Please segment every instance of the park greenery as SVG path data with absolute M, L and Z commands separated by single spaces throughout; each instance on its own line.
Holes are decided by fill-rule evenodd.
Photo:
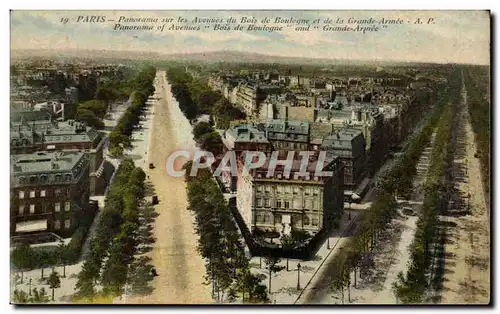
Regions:
M 13 302 L 16 304 L 34 303 L 37 304 L 45 303 L 49 302 L 49 298 L 45 289 L 43 287 L 39 290 L 36 288 L 31 289 L 31 294 L 22 290 L 15 289 L 14 291 L 13 298 Z
M 24 271 L 28 271 L 34 269 L 41 269 L 41 278 L 45 277 L 44 272 L 46 268 L 58 266 L 63 268 L 62 271 L 62 277 L 66 277 L 66 266 L 79 262 L 81 250 L 94 217 L 96 211 L 91 211 L 86 215 L 82 215 L 79 228 L 74 233 L 68 245 L 61 241 L 61 242 L 55 249 L 35 249 L 26 244 L 21 244 L 15 247 L 11 252 L 11 262 L 13 269 L 20 273 L 21 284 L 24 280 Z
M 124 159 L 118 169 L 114 181 L 109 190 L 105 200 L 105 205 L 101 212 L 100 219 L 96 229 L 96 233 L 90 243 L 90 248 L 78 277 L 75 298 L 93 298 L 99 295 L 108 295 L 117 296 L 122 294 L 124 286 L 128 282 L 129 268 L 134 261 L 134 254 L 138 251 L 140 227 L 140 213 L 145 193 L 145 173 L 141 168 L 135 167 L 133 161 L 129 159 Z M 96 287 L 98 282 L 102 288 L 100 292 Z
M 97 129 L 104 129 L 104 124 L 103 119 L 107 111 L 108 106 L 105 101 L 99 100 L 91 100 L 78 104 L 77 107 L 76 120 L 84 123 Z
M 108 106 L 112 103 L 119 100 L 126 100 L 132 92 L 133 77 L 127 68 L 120 69 L 111 75 L 99 79 L 100 81 L 97 87 L 80 95 L 83 102 L 77 104 L 74 118 L 78 121 L 84 122 L 84 123 L 97 129 L 103 129 L 104 127 L 103 119 L 108 109 Z M 69 112 L 69 117 L 73 118 L 71 112 Z
M 351 273 L 355 274 L 365 267 L 373 267 L 373 250 L 376 245 L 381 234 L 386 231 L 392 219 L 397 213 L 396 197 L 409 197 L 412 191 L 411 185 L 416 174 L 416 166 L 422 152 L 428 144 L 436 127 L 441 134 L 446 134 L 445 130 L 449 121 L 445 118 L 450 115 L 449 104 L 451 95 L 459 92 L 454 88 L 446 88 L 439 92 L 438 101 L 421 131 L 410 139 L 408 147 L 392 168 L 382 175 L 376 189 L 376 197 L 369 210 L 365 210 L 357 235 L 350 238 L 342 249 L 334 258 L 333 264 L 337 265 L 334 269 L 335 273 L 332 277 L 331 290 L 340 292 L 342 297 L 342 303 L 344 298 L 344 291 L 346 287 L 349 296 L 351 283 Z M 432 220 L 426 217 L 419 222 L 419 228 L 425 226 L 425 232 L 420 234 L 425 236 L 429 226 L 424 223 Z M 400 300 L 408 301 L 410 297 L 406 298 L 402 295 L 407 292 L 412 293 L 410 289 L 405 291 L 399 296 Z M 440 195 L 441 191 L 436 189 L 433 193 L 433 197 Z M 445 135 L 438 135 L 435 140 L 442 141 Z M 434 166 L 432 176 L 436 176 L 437 166 Z M 432 154 L 442 156 L 443 150 Z M 433 202 L 428 198 L 426 206 Z M 422 215 L 426 215 L 427 210 L 424 210 Z M 415 256 L 416 261 L 422 260 Z M 426 195 L 429 189 L 426 185 Z M 444 122 L 440 120 L 444 118 Z
M 417 224 L 414 240 L 411 247 L 411 261 L 408 267 L 406 274 L 400 273 L 397 281 L 393 284 L 393 289 L 397 298 L 404 303 L 420 303 L 426 300 L 426 292 L 431 288 L 433 272 L 432 266 L 434 262 L 436 247 L 441 242 L 439 231 L 439 220 L 438 215 L 445 213 L 448 206 L 450 192 L 446 174 L 450 171 L 452 165 L 449 156 L 453 154 L 452 127 L 457 104 L 461 101 L 460 97 L 461 83 L 460 76 L 458 72 L 451 81 L 449 89 L 449 96 L 444 104 L 443 112 L 437 126 L 435 139 L 433 144 L 430 163 L 424 187 L 424 200 Z
M 172 86 L 172 92 L 179 104 L 180 109 L 189 120 L 195 119 L 198 115 L 207 114 L 213 116 L 219 129 L 223 129 L 229 127 L 229 121 L 244 118 L 244 115 L 241 110 L 233 105 L 227 100 L 223 96 L 220 92 L 212 91 L 205 80 L 200 78 L 195 79 L 182 67 L 171 67 L 167 72 L 168 79 Z
M 187 189 L 189 208 L 196 216 L 196 231 L 199 236 L 198 251 L 207 262 L 206 267 L 207 274 L 206 278 L 207 284 L 211 284 L 213 296 L 222 302 L 225 296 L 231 300 L 239 295 L 243 298 L 243 302 L 256 303 L 267 302 L 266 287 L 260 283 L 263 278 L 250 273 L 249 259 L 245 256 L 243 241 L 227 203 L 209 169 L 200 169 L 195 177 L 189 175 L 192 166 L 192 162 L 185 163 Z
M 468 108 L 477 146 L 477 150 L 476 154 L 480 161 L 482 169 L 481 173 L 483 182 L 483 187 L 487 195 L 486 199 L 489 200 L 490 170 L 490 147 L 491 127 L 490 123 L 491 117 L 490 93 L 489 89 L 490 83 L 489 67 L 473 66 L 469 66 L 464 69 L 465 85 L 467 92 L 467 98 Z
M 202 121 L 196 124 L 193 128 L 193 136 L 195 141 L 201 149 L 205 150 L 210 152 L 216 156 L 220 155 L 223 151 L 223 144 L 222 139 L 219 133 L 215 130 L 212 127 L 209 123 Z
M 115 128 L 109 135 L 110 153 L 115 156 L 122 156 L 124 148 L 129 148 L 131 145 L 131 134 L 135 127 L 139 122 L 146 101 L 150 95 L 154 93 L 154 89 L 153 82 L 156 74 L 156 70 L 153 66 L 148 66 L 139 71 L 131 84 L 132 91 L 129 101 L 132 102 L 118 122 Z

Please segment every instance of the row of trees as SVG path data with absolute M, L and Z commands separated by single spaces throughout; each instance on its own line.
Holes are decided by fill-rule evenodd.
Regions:
M 88 100 L 77 105 L 75 119 L 98 129 L 104 129 L 104 124 L 103 119 L 108 109 L 109 104 L 120 99 L 126 99 L 130 95 L 133 82 L 133 76 L 128 68 L 121 69 L 118 69 L 113 75 L 98 80 L 103 80 L 103 82 L 99 82 L 94 94 L 83 93 L 81 99 Z
M 16 289 L 14 290 L 13 301 L 16 303 L 48 303 L 49 299 L 45 290 L 46 289 L 42 287 L 39 291 L 37 288 L 31 288 L 31 282 L 28 289 L 30 289 L 28 293 L 24 291 Z M 45 281 L 49 286 L 52 291 L 52 295 L 51 300 L 54 301 L 55 299 L 55 290 L 61 286 L 61 281 L 60 276 L 57 272 L 53 271 L 52 272 Z
M 84 123 L 97 129 L 104 129 L 104 124 L 103 119 L 107 111 L 108 106 L 106 102 L 101 100 L 91 100 L 78 104 L 76 115 L 76 120 Z
M 131 143 L 130 137 L 134 128 L 139 122 L 145 103 L 149 96 L 154 93 L 154 88 L 153 83 L 156 73 L 156 68 L 149 66 L 140 71 L 132 82 L 133 91 L 130 96 L 131 105 L 129 107 L 118 122 L 116 127 L 109 136 L 110 153 L 115 156 L 122 156 L 124 148 L 130 147 Z
M 223 149 L 223 144 L 222 139 L 219 133 L 215 130 L 213 128 L 210 124 L 204 121 L 200 121 L 193 128 L 193 136 L 195 141 L 198 145 L 202 149 L 210 152 L 216 156 L 222 153 Z
M 181 110 L 190 121 L 200 114 L 208 114 L 214 117 L 217 127 L 221 129 L 225 129 L 229 127 L 229 122 L 233 120 L 244 119 L 245 115 L 241 110 L 233 105 L 219 92 L 212 91 L 209 87 L 206 80 L 200 79 L 195 79 L 181 67 L 171 67 L 167 73 L 169 82 L 172 84 L 172 92 L 179 103 L 179 106 Z
M 490 175 L 490 144 L 491 130 L 490 119 L 491 105 L 490 92 L 489 88 L 490 84 L 490 80 L 489 67 L 481 66 L 469 66 L 464 69 L 465 83 L 467 94 L 468 109 L 469 111 L 472 127 L 475 134 L 475 138 L 478 148 L 477 155 L 481 162 L 483 186 L 488 196 L 489 195 Z
M 432 261 L 435 255 L 435 244 L 440 243 L 439 222 L 438 215 L 446 211 L 450 192 L 447 187 L 446 174 L 451 169 L 452 161 L 448 156 L 453 153 L 452 129 L 456 106 L 460 100 L 461 79 L 458 72 L 450 82 L 450 93 L 437 127 L 436 135 L 432 150 L 431 160 L 426 179 L 424 199 L 417 226 L 411 250 L 411 261 L 405 276 L 402 272 L 398 274 L 398 279 L 393 286 L 396 297 L 404 303 L 419 303 L 424 301 L 425 294 L 431 283 L 429 279 L 432 275 Z
M 115 179 L 108 192 L 95 235 L 90 244 L 90 250 L 79 274 L 76 286 L 76 296 L 82 298 L 93 298 L 97 292 L 95 287 L 98 282 L 102 284 L 104 294 L 118 295 L 126 281 L 128 265 L 132 262 L 137 243 L 135 238 L 138 227 L 138 209 L 144 196 L 144 184 L 145 174 L 141 168 L 135 167 L 133 161 L 129 159 L 124 159 L 118 168 Z M 104 265 L 103 273 L 100 272 Z
M 179 104 L 181 110 L 189 120 L 194 119 L 199 114 L 209 114 L 213 105 L 222 98 L 221 94 L 213 91 L 208 87 L 207 83 L 199 79 L 195 80 L 189 73 L 187 73 L 183 67 L 171 67 L 167 72 L 168 79 L 172 86 L 172 92 Z
M 241 236 L 235 223 L 228 205 L 212 176 L 210 170 L 202 169 L 195 178 L 189 175 L 192 166 L 192 162 L 185 163 L 187 188 L 189 205 L 189 210 L 193 211 L 196 217 L 196 231 L 199 236 L 198 251 L 207 260 L 206 267 L 207 274 L 206 278 L 207 284 L 212 284 L 213 297 L 217 294 L 217 298 L 222 301 L 225 295 L 231 299 L 241 293 L 244 302 L 264 302 L 268 300 L 265 286 L 260 283 L 263 278 L 253 275 L 250 271 L 249 260 L 245 255 Z
M 380 178 L 376 191 L 377 195 L 369 210 L 365 211 L 357 236 L 350 238 L 340 252 L 335 257 L 333 263 L 337 265 L 334 269 L 333 279 L 331 286 L 334 292 L 341 292 L 343 302 L 345 288 L 349 292 L 352 276 L 354 272 L 354 285 L 356 285 L 356 274 L 365 267 L 371 267 L 373 263 L 373 249 L 376 245 L 381 234 L 386 231 L 389 224 L 396 213 L 396 195 L 408 195 L 411 190 L 411 184 L 416 173 L 416 165 L 421 154 L 429 142 L 436 125 L 440 118 L 445 103 L 447 103 L 448 91 L 441 91 L 440 99 L 426 124 L 420 132 L 412 139 L 403 155 L 396 161 L 395 165 Z
M 24 283 L 24 272 L 30 270 L 39 268 L 41 270 L 40 275 L 41 280 L 45 278 L 45 271 L 48 267 L 54 269 L 55 266 L 59 266 L 63 267 L 63 277 L 65 277 L 65 266 L 75 261 L 79 255 L 79 251 L 72 250 L 70 247 L 61 242 L 59 246 L 54 250 L 33 249 L 28 244 L 23 244 L 14 248 L 11 253 L 11 263 L 14 269 L 20 273 L 20 282 Z

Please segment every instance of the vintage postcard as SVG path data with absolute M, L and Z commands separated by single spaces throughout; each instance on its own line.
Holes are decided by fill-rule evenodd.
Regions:
M 12 304 L 264 304 L 399 305 L 414 304 L 491 304 L 490 142 L 491 136 L 490 11 L 475 11 L 43 11 L 13 10 L 10 14 L 11 41 L 10 90 L 10 298 Z

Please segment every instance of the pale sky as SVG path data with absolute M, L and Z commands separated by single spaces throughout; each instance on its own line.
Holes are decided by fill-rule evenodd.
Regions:
M 489 64 L 490 54 L 490 20 L 488 11 L 11 11 L 11 49 L 95 49 L 133 51 L 148 51 L 166 54 L 227 50 L 259 53 L 284 56 L 299 57 L 366 60 L 407 61 L 444 63 L 449 62 L 481 64 Z M 184 17 L 191 22 L 195 17 L 208 18 L 226 18 L 232 17 L 239 21 L 242 17 L 253 17 L 260 21 L 263 17 L 270 17 L 273 22 L 276 17 L 314 20 L 319 17 L 318 31 L 298 32 L 289 27 L 284 31 L 271 33 L 260 31 L 215 31 L 202 27 L 201 31 L 124 31 L 112 30 L 120 16 L 140 18 L 173 18 Z M 371 17 L 376 20 L 385 19 L 400 19 L 405 22 L 401 25 L 390 25 L 376 32 L 367 33 L 322 31 L 325 18 L 343 19 L 345 23 L 337 26 L 345 25 L 349 19 L 363 20 Z M 82 15 L 106 16 L 107 23 L 76 23 L 77 17 Z M 61 24 L 61 18 L 69 18 L 69 23 Z M 433 18 L 435 24 L 427 24 L 428 18 Z M 418 17 L 424 24 L 414 24 Z M 121 23 L 125 25 L 141 25 L 132 23 Z M 167 23 L 167 27 L 172 24 L 183 25 L 176 23 Z M 163 25 L 159 22 L 151 25 Z M 268 26 L 277 26 L 271 22 Z M 357 24 L 348 24 L 353 28 Z

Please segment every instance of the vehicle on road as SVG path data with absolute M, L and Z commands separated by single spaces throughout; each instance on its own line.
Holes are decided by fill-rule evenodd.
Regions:
M 152 197 L 152 202 L 151 200 L 152 205 L 157 205 L 159 202 L 158 197 L 159 196 L 155 195 L 153 196 Z
M 150 163 L 149 165 L 149 169 L 154 169 L 155 167 L 153 163 Z
M 158 276 L 156 269 L 153 267 L 150 272 L 152 273 L 150 274 L 154 277 Z

